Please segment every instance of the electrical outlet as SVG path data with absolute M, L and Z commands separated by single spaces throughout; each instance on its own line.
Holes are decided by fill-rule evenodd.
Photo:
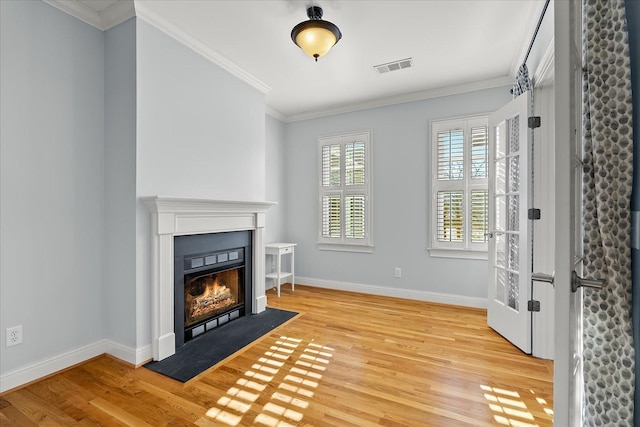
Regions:
M 401 278 L 401 268 L 396 267 L 395 270 L 395 277 L 397 278 Z
M 18 325 L 10 328 L 6 328 L 6 347 L 8 347 L 20 344 L 23 342 L 23 329 L 22 325 Z

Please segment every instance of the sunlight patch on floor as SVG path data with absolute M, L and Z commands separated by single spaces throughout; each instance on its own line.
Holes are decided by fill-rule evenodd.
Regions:
M 545 413 L 546 413 L 551 416 L 553 416 L 554 413 L 552 408 L 548 406 L 550 405 L 548 403 L 545 399 L 538 397 L 537 396 L 536 401 L 542 406 L 543 406 Z
M 319 365 L 310 363 L 305 361 L 301 361 L 299 360 L 294 363 L 299 366 L 303 366 L 307 368 L 311 368 L 315 370 L 322 371 L 326 370 L 326 367 L 324 366 Z
M 254 369 L 262 371 L 269 374 L 275 375 L 278 371 L 278 369 L 272 368 L 268 366 L 257 364 L 253 364 L 252 367 L 252 369 Z
M 256 418 L 256 424 L 258 424 L 270 427 L 294 427 L 296 424 L 291 424 L 265 414 L 261 413 Z
M 274 400 L 278 400 L 283 402 L 300 408 L 305 410 L 309 406 L 309 402 L 284 394 L 275 391 L 271 398 Z
M 264 391 L 266 387 L 266 385 L 257 383 L 258 382 L 248 380 L 243 378 L 242 378 L 237 381 L 237 384 L 250 389 L 260 392 Z
M 539 426 L 530 410 L 518 392 L 484 385 L 479 386 L 483 390 L 484 398 L 487 400 L 489 408 L 494 412 L 494 420 L 500 425 L 518 427 L 532 427 Z M 547 401 L 537 396 L 536 401 L 547 415 L 552 416 L 554 412 L 548 406 Z M 534 394 L 533 390 L 529 391 Z
M 314 392 L 310 390 L 300 387 L 294 386 L 290 384 L 284 383 L 283 383 L 278 386 L 278 388 L 289 391 L 289 392 L 299 394 L 308 398 L 312 398 L 314 396 Z
M 218 408 L 212 408 L 207 411 L 206 416 L 210 418 L 214 419 L 223 423 L 230 426 L 237 426 L 240 422 L 242 420 L 242 416 L 232 414 L 232 413 L 222 410 Z
M 334 349 L 311 342 L 303 348 L 299 348 L 304 342 L 300 339 L 282 336 L 243 375 L 236 382 L 236 386 L 229 388 L 224 396 L 217 400 L 217 406 L 208 409 L 206 416 L 215 422 L 230 426 L 239 425 L 271 383 L 277 390 L 271 394 L 269 401 L 261 408 L 253 423 L 269 427 L 292 427 L 299 424 L 304 417 L 301 411 L 311 406 L 308 400 L 314 396 L 312 389 L 317 388 L 333 355 Z M 292 366 L 288 372 L 282 372 L 288 361 Z

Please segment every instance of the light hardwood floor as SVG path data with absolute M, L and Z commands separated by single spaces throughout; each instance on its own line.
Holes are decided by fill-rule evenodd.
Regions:
M 60 425 L 103 426 L 306 426 L 552 426 L 553 363 L 526 356 L 486 326 L 486 312 L 481 310 L 314 288 L 297 284 L 294 293 L 284 284 L 281 298 L 277 298 L 274 290 L 267 291 L 269 306 L 297 311 L 300 315 L 222 363 L 184 384 L 143 368 L 136 369 L 111 357 L 103 356 L 0 397 L 0 425 L 5 426 Z

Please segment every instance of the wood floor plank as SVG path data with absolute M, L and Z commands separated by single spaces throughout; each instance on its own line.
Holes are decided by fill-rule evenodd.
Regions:
M 99 397 L 92 400 L 90 404 L 116 419 L 129 426 L 136 427 L 153 427 L 153 425 L 146 422 L 142 419 L 132 414 L 118 405 L 105 400 L 105 399 Z
M 148 426 L 174 425 L 191 426 L 347 426 L 430 427 L 515 425 L 527 427 L 552 425 L 553 363 L 525 355 L 488 327 L 484 310 L 296 285 L 296 292 L 285 286 L 279 299 L 273 290 L 267 291 L 269 306 L 300 312 L 299 316 L 217 366 L 184 384 L 143 368 L 135 368 L 110 356 L 100 357 L 0 397 L 0 425 L 45 425 L 57 422 L 61 425 Z
M 58 406 L 49 404 L 49 402 L 41 399 L 29 389 L 22 389 L 4 397 L 11 405 L 17 409 L 31 421 L 38 425 L 51 425 L 49 426 L 62 425 L 73 426 L 77 424 L 76 420 L 69 416 L 61 409 Z
M 14 426 L 19 427 L 26 427 L 39 426 L 36 422 L 28 418 L 26 414 L 22 413 L 17 407 L 11 405 L 7 407 L 0 410 L 0 416 L 1 426 L 6 427 Z
M 100 423 L 92 419 L 86 410 L 88 405 L 86 405 L 86 399 L 77 399 L 74 393 L 77 389 L 62 376 L 58 374 L 49 381 L 36 383 L 29 389 L 33 394 L 38 396 L 41 400 L 55 406 L 74 419 L 78 424 L 87 425 L 100 425 Z

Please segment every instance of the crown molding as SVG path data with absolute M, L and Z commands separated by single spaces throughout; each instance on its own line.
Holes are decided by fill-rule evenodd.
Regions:
M 120 0 L 98 13 L 81 2 L 77 0 L 42 0 L 46 3 L 100 30 L 105 31 L 135 16 L 134 0 Z
M 534 35 L 536 27 L 544 6 L 544 1 L 538 3 L 534 2 L 530 5 L 527 22 L 531 23 L 530 24 L 527 32 L 523 33 L 520 40 L 519 45 L 522 46 L 522 51 L 520 55 L 514 55 L 510 67 L 510 75 L 516 76 L 519 69 L 523 62 L 530 43 Z
M 133 0 L 120 0 L 100 12 L 100 16 L 103 32 L 135 16 L 135 8 Z
M 90 25 L 103 31 L 107 30 L 119 24 L 132 17 L 136 16 L 173 38 L 222 68 L 237 78 L 264 93 L 270 92 L 271 88 L 225 57 L 207 46 L 201 41 L 162 18 L 147 8 L 144 2 L 137 2 L 134 7 L 134 0 L 119 0 L 99 13 L 96 12 L 78 0 L 42 0 L 46 3 L 60 10 L 73 16 Z
M 541 87 L 546 85 L 552 82 L 554 78 L 554 69 L 555 51 L 554 38 L 553 36 L 538 66 L 534 72 L 532 77 L 534 83 L 534 87 Z
M 487 89 L 508 86 L 512 86 L 513 80 L 510 76 L 505 76 L 476 82 L 465 83 L 457 85 L 416 92 L 359 103 L 349 105 L 336 108 L 289 115 L 280 120 L 286 123 L 294 122 L 324 117 L 334 115 L 353 112 L 411 102 L 420 101 L 435 98 L 455 95 Z
M 46 3 L 98 29 L 102 30 L 99 15 L 94 11 L 78 1 L 72 0 L 42 0 Z
M 264 93 L 270 92 L 271 88 L 256 78 L 248 72 L 208 46 L 195 37 L 170 23 L 147 8 L 144 2 L 137 2 L 135 10 L 137 17 L 143 20 L 157 29 L 183 44 L 194 51 L 222 68 L 237 78 Z
M 268 105 L 265 105 L 265 113 L 271 117 L 278 120 L 282 122 L 287 122 L 287 116 L 286 116 L 279 111 L 272 107 Z

